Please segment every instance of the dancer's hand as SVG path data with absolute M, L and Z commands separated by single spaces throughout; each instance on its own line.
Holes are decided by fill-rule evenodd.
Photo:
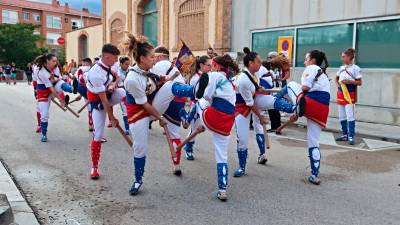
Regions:
M 167 125 L 167 121 L 163 118 L 165 117 L 160 117 L 159 121 L 159 125 L 162 127 L 166 126 Z
M 118 119 L 117 119 L 113 116 L 109 118 L 112 125 L 112 127 L 117 127 L 119 123 Z
M 264 125 L 268 124 L 268 121 L 266 117 L 262 116 L 259 118 L 261 124 Z
M 291 115 L 292 116 L 288 119 L 292 122 L 294 122 L 298 120 L 298 116 L 295 114 Z

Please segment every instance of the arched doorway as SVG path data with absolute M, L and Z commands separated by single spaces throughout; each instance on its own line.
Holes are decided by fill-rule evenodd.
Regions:
M 79 37 L 78 42 L 78 47 L 79 51 L 78 53 L 79 61 L 81 61 L 83 59 L 88 57 L 88 39 L 87 35 L 83 34 L 82 33 Z
M 124 25 L 122 20 L 118 18 L 118 19 L 113 20 L 111 23 L 111 29 L 110 27 L 111 33 L 111 40 L 110 38 L 111 43 L 118 46 L 120 42 L 123 37 L 123 35 Z
M 157 0 L 149 0 L 143 7 L 142 20 L 143 18 L 142 23 L 143 35 L 147 37 L 153 46 L 157 46 L 158 44 L 158 17 L 157 4 Z

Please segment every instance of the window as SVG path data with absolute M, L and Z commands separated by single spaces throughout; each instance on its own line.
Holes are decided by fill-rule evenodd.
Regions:
M 35 35 L 40 35 L 40 31 L 36 30 L 34 30 L 33 33 Z
M 18 12 L 9 10 L 2 10 L 2 21 L 3 23 L 14 24 L 18 23 Z
M 29 21 L 30 19 L 30 13 L 28 12 L 23 12 L 23 18 L 25 21 Z
M 57 40 L 60 36 L 61 38 L 61 34 L 59 33 L 52 33 L 48 32 L 46 37 L 47 39 L 47 44 L 50 45 L 58 45 Z
M 149 38 L 150 43 L 154 46 L 157 46 L 157 30 L 158 28 L 157 23 L 158 19 L 157 10 L 157 5 L 156 0 L 151 0 L 144 6 L 143 13 L 143 35 Z
M 46 16 L 46 20 L 47 28 L 61 29 L 61 17 L 51 16 Z
M 179 39 L 185 41 L 192 50 L 200 50 L 209 47 L 205 45 L 205 9 L 203 0 L 188 0 L 182 4 L 179 8 L 178 17 L 178 35 Z
M 272 51 L 278 51 L 278 40 L 280 36 L 294 36 L 294 29 L 290 29 L 286 30 L 280 30 L 263 32 L 257 33 L 253 33 L 252 38 L 252 47 L 253 51 L 256 51 L 263 59 L 267 59 L 267 54 Z
M 124 27 L 123 23 L 121 19 L 115 19 L 111 24 L 111 43 L 115 44 L 116 46 L 119 43 L 123 36 L 123 33 Z
M 73 19 L 71 20 L 72 24 L 72 29 L 76 29 L 84 27 L 82 25 L 82 21 L 79 19 Z
M 39 14 L 33 14 L 33 16 L 32 16 L 34 21 L 36 22 L 40 22 L 41 20 L 41 18 Z
M 297 47 L 296 66 L 301 67 L 304 65 L 304 57 L 307 52 L 311 50 L 319 50 L 325 52 L 329 63 L 329 67 L 339 67 L 342 65 L 341 58 L 341 53 L 348 48 L 352 47 L 353 43 L 353 24 L 342 24 L 340 25 L 324 26 L 320 27 L 306 28 L 298 29 L 297 36 Z
M 357 51 L 357 55 L 356 59 L 357 63 L 360 67 L 377 68 L 400 68 L 400 20 L 390 20 L 386 21 L 382 21 L 366 22 L 357 24 L 357 42 L 356 47 Z

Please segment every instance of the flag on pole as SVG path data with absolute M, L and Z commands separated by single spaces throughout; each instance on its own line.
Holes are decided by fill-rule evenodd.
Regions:
M 178 69 L 179 69 L 181 73 L 186 74 L 190 73 L 190 69 L 195 60 L 195 57 L 189 48 L 184 42 L 185 41 L 181 40 L 182 44 L 182 46 L 181 48 L 175 64 Z

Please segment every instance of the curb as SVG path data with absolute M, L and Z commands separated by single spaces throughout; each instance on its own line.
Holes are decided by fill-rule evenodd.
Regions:
M 7 203 L 0 202 L 0 209 L 4 205 L 9 208 L 10 208 L 10 212 L 13 218 L 12 224 L 27 225 L 40 225 L 33 211 L 20 191 L 15 184 L 13 179 L 7 170 L 0 157 L 0 192 L 7 196 Z M 0 225 L 7 225 L 11 223 L 4 223 L 0 220 Z
M 0 194 L 0 224 L 4 225 L 8 225 L 14 222 L 14 218 L 12 210 L 9 202 L 6 195 L 4 194 Z

